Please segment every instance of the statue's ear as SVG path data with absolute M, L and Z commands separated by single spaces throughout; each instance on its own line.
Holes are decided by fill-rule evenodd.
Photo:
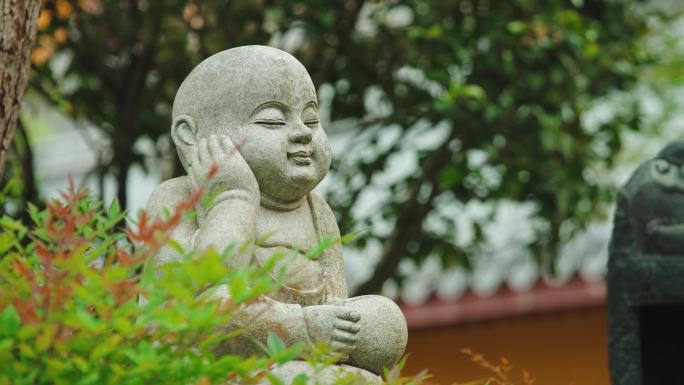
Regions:
M 172 123 L 171 134 L 173 140 L 176 146 L 185 145 L 194 145 L 198 142 L 196 138 L 197 132 L 196 123 L 192 117 L 187 115 L 181 115 L 176 117 Z

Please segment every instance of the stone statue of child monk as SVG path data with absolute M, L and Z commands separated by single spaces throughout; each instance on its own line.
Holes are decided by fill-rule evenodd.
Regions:
M 222 352 L 245 355 L 264 354 L 253 341 L 265 341 L 270 331 L 277 333 L 286 343 L 325 341 L 346 358 L 338 367 L 376 383 L 383 368 L 392 366 L 402 356 L 407 340 L 406 322 L 401 312 L 392 301 L 380 296 L 367 296 L 348 298 L 341 247 L 336 245 L 328 249 L 315 261 L 305 256 L 325 235 L 339 240 L 339 231 L 334 215 L 324 200 L 311 192 L 327 173 L 331 160 L 329 144 L 318 117 L 317 96 L 311 79 L 303 65 L 287 52 L 264 46 L 244 46 L 217 53 L 199 64 L 182 83 L 174 100 L 171 133 L 181 161 L 188 175 L 163 182 L 155 189 L 147 205 L 150 215 L 161 215 L 165 207 L 175 207 L 203 179 L 215 162 L 220 169 L 208 186 L 209 193 L 221 191 L 206 212 L 199 213 L 197 220 L 181 224 L 171 236 L 187 250 L 201 249 L 211 246 L 220 251 L 231 245 L 250 245 L 233 254 L 227 262 L 233 268 L 262 263 L 279 250 L 295 256 L 277 267 L 285 269 L 286 282 L 281 282 L 281 290 L 243 308 L 225 330 L 245 329 L 247 333 L 222 347 Z M 277 369 L 285 379 L 305 369 L 305 363 L 296 361 Z M 160 251 L 155 260 L 156 266 L 181 257 L 170 247 Z M 229 299 L 228 290 L 218 292 Z M 255 239 L 267 239 L 255 245 Z

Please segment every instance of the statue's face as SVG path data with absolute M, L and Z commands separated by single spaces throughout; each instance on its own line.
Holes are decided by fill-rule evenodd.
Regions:
M 303 65 L 292 56 L 278 49 L 261 46 L 245 46 L 227 50 L 214 55 L 197 66 L 181 85 L 174 101 L 172 137 L 178 148 L 184 167 L 188 168 L 186 152 L 194 149 L 199 139 L 215 135 L 227 135 L 237 147 L 257 179 L 262 196 L 283 202 L 290 202 L 302 198 L 322 180 L 330 166 L 330 150 L 327 138 L 319 122 L 317 99 L 312 81 Z
M 267 76 L 255 80 L 251 85 L 249 94 L 234 103 L 242 102 L 239 113 L 229 115 L 229 119 L 238 120 L 227 132 L 254 173 L 259 184 L 261 194 L 278 201 L 292 201 L 302 198 L 318 184 L 326 174 L 330 166 L 331 158 L 328 140 L 319 120 L 316 94 L 311 81 L 305 70 L 301 67 L 290 71 L 285 68 L 278 67 L 271 71 L 266 71 Z

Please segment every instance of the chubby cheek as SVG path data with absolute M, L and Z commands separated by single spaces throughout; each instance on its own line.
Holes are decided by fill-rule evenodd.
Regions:
M 254 135 L 246 137 L 244 143 L 239 148 L 241 154 L 254 173 L 260 185 L 264 182 L 263 178 L 270 179 L 277 178 L 278 175 L 284 175 L 284 169 L 287 164 L 287 155 L 286 150 L 282 142 L 277 136 L 263 135 Z
M 252 127 L 252 130 L 240 130 L 236 132 L 234 143 L 239 149 L 245 159 L 271 158 L 273 159 L 279 156 L 285 157 L 286 153 L 283 140 L 282 135 L 274 130 L 268 130 L 261 127 Z
M 331 148 L 326 135 L 323 130 L 318 130 L 314 136 L 313 140 L 315 148 L 314 149 L 315 157 L 322 169 L 326 174 L 329 169 L 331 164 Z

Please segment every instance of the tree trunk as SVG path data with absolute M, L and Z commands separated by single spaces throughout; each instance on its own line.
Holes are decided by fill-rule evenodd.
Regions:
M 11 145 L 19 114 L 20 104 L 26 88 L 30 72 L 31 54 L 36 39 L 36 22 L 39 14 L 40 0 L 0 0 L 0 177 L 2 177 L 8 152 Z
M 131 163 L 126 160 L 122 160 L 118 162 L 117 179 L 117 199 L 121 208 L 123 209 L 127 208 L 127 179 L 128 173 Z
M 401 260 L 405 256 L 408 246 L 422 230 L 422 224 L 433 208 L 434 199 L 442 192 L 439 186 L 438 179 L 443 166 L 448 163 L 452 156 L 450 144 L 454 138 L 455 131 L 443 142 L 441 146 L 428 157 L 422 166 L 422 182 L 411 186 L 407 206 L 399 215 L 395 224 L 394 229 L 384 243 L 379 262 L 375 267 L 373 275 L 365 282 L 359 286 L 353 296 L 379 293 L 385 281 L 392 277 Z M 421 204 L 418 200 L 421 188 L 424 183 L 432 184 L 430 195 L 426 201 Z

